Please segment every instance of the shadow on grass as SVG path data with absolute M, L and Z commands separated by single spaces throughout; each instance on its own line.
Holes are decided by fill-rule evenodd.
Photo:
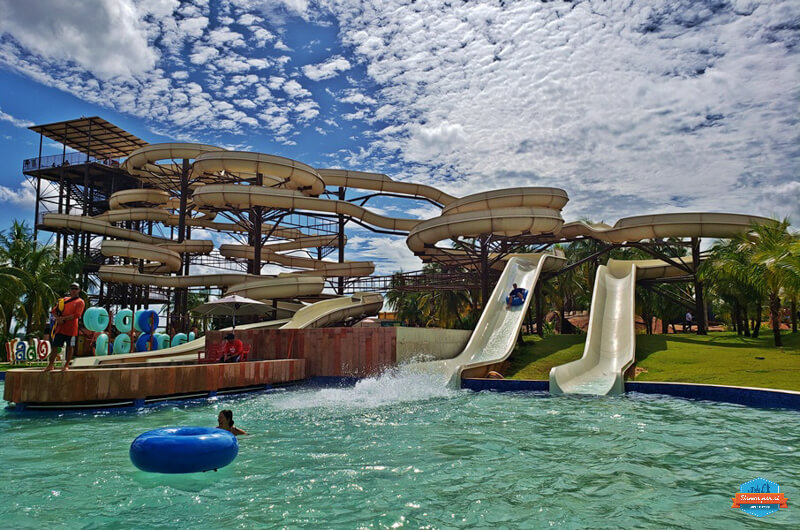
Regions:
M 586 335 L 580 334 L 578 335 L 552 335 L 543 340 L 532 336 L 526 336 L 524 344 L 517 347 L 509 358 L 509 364 L 507 372 L 513 378 L 524 370 L 534 367 L 538 378 L 546 378 L 545 373 L 549 371 L 550 367 L 578 358 L 582 353 Z

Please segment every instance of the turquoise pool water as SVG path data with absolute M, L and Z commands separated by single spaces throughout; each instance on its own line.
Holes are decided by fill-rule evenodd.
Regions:
M 587 528 L 667 528 L 796 527 L 800 517 L 796 503 L 800 470 L 800 413 L 639 395 L 617 398 L 552 398 L 532 395 L 444 390 L 422 376 L 399 377 L 385 376 L 345 389 L 292 389 L 205 404 L 144 410 L 138 413 L 32 414 L 0 413 L 0 494 L 0 519 L 4 528 L 140 528 L 144 527 L 195 528 L 311 527 L 316 528 Z M 129 443 L 142 431 L 170 425 L 213 425 L 221 408 L 233 408 L 237 425 L 253 434 L 240 438 L 240 453 L 234 464 L 218 472 L 186 476 L 149 475 L 135 470 L 128 458 Z M 761 520 L 731 508 L 731 500 L 740 483 L 759 476 L 778 482 L 790 500 L 790 507 Z

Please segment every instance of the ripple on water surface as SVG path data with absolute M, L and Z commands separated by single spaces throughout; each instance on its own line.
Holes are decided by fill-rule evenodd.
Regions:
M 362 381 L 352 388 L 293 389 L 206 404 L 145 410 L 137 413 L 106 413 L 24 415 L 5 412 L 0 418 L 2 466 L 0 519 L 5 527 L 125 527 L 202 525 L 212 527 L 433 527 L 583 528 L 588 527 L 757 527 L 765 521 L 729 508 L 740 483 L 760 475 L 779 483 L 785 491 L 796 489 L 800 468 L 797 413 L 632 394 L 621 398 L 553 398 L 527 393 L 475 393 L 447 389 L 423 374 L 387 375 Z M 129 443 L 142 431 L 172 425 L 213 425 L 221 408 L 233 408 L 237 424 L 253 434 L 240 438 L 240 455 L 232 465 L 216 473 L 176 476 L 145 474 L 134 469 L 128 458 Z M 771 526 L 794 525 L 791 508 L 768 516 Z

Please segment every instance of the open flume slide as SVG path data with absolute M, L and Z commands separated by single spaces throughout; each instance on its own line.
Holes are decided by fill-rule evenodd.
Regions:
M 360 292 L 346 297 L 339 297 L 314 303 L 299 310 L 289 322 L 283 325 L 280 329 L 296 329 L 324 327 L 339 323 L 347 322 L 353 319 L 361 319 L 367 316 L 378 314 L 383 305 L 383 296 L 377 293 Z
M 504 361 L 512 352 L 532 298 L 533 290 L 542 272 L 561 269 L 565 258 L 549 254 L 530 254 L 528 255 L 515 255 L 509 259 L 504 270 L 499 279 L 464 350 L 455 358 L 443 360 L 410 364 L 404 368 L 408 371 L 438 375 L 447 386 L 456 386 L 460 384 L 461 373 L 466 369 L 484 366 Z M 529 291 L 523 305 L 506 308 L 506 298 L 514 283 Z
M 575 394 L 617 395 L 624 392 L 624 373 L 631 366 L 635 359 L 635 296 L 636 262 L 609 260 L 608 265 L 598 267 L 591 305 L 589 325 L 583 355 L 580 359 L 551 369 L 549 376 L 550 393 L 555 395 L 567 393 Z
M 357 293 L 351 296 L 333 298 L 307 305 L 298 310 L 297 304 L 278 302 L 278 310 L 283 311 L 296 311 L 291 318 L 237 326 L 236 330 L 271 329 L 269 328 L 296 329 L 327 327 L 335 324 L 360 320 L 368 316 L 377 314 L 383 306 L 383 297 L 376 293 Z M 154 351 L 106 356 L 76 358 L 73 365 L 75 367 L 137 362 L 165 362 L 188 361 L 196 358 L 197 353 L 206 347 L 206 337 L 201 337 L 193 341 L 177 346 Z M 229 331 L 234 328 L 226 328 L 222 331 Z
M 73 367 L 83 367 L 125 363 L 164 362 L 171 362 L 196 359 L 197 353 L 205 349 L 206 339 L 204 336 L 177 346 L 153 351 L 86 357 L 78 357 L 73 360 Z M 237 326 L 237 330 L 277 328 L 289 322 L 290 318 Z M 230 330 L 233 328 L 226 328 L 222 331 Z
M 336 169 L 318 169 L 292 159 L 261 153 L 229 151 L 212 145 L 169 143 L 144 146 L 130 154 L 122 167 L 146 186 L 160 187 L 171 191 L 143 188 L 120 190 L 109 197 L 109 210 L 93 217 L 45 213 L 43 226 L 64 231 L 82 231 L 107 237 L 100 248 L 103 255 L 133 261 L 132 265 L 103 265 L 98 272 L 103 281 L 177 288 L 221 286 L 230 293 L 262 300 L 298 297 L 320 292 L 325 278 L 367 276 L 374 272 L 373 262 L 336 262 L 295 255 L 297 250 L 339 246 L 341 239 L 332 235 L 269 224 L 259 225 L 270 241 L 260 246 L 259 261 L 302 269 L 276 278 L 241 274 L 177 275 L 189 254 L 207 254 L 213 250 L 214 242 L 188 239 L 181 243 L 129 229 L 113 224 L 145 222 L 202 227 L 225 232 L 245 232 L 249 222 L 231 217 L 231 210 L 279 210 L 302 214 L 309 212 L 342 216 L 366 227 L 407 235 L 406 245 L 424 261 L 440 261 L 451 266 L 477 267 L 473 254 L 440 242 L 461 238 L 503 237 L 528 239 L 547 244 L 584 237 L 615 244 L 671 237 L 728 237 L 749 231 L 751 226 L 775 221 L 750 215 L 706 213 L 657 214 L 619 219 L 615 225 L 564 222 L 561 213 L 569 198 L 564 190 L 547 187 L 522 187 L 481 192 L 459 198 L 427 185 L 396 181 L 384 174 Z M 501 312 L 492 310 L 516 278 L 519 285 L 532 289 L 541 269 L 560 261 L 552 256 L 534 257 L 528 255 L 510 259 L 503 270 L 502 278 L 466 350 L 457 359 L 443 363 L 443 373 L 451 380 L 466 367 L 499 362 L 512 350 L 502 340 L 514 340 L 525 309 Z M 338 186 L 426 200 L 442 208 L 440 214 L 428 219 L 388 217 L 363 206 L 370 195 L 349 201 L 321 198 Z M 327 301 L 312 310 L 304 308 L 295 317 L 320 315 L 316 322 L 339 319 L 337 311 L 347 311 L 353 301 Z M 230 260 L 255 260 L 255 251 L 249 244 L 219 246 L 219 255 Z M 597 291 L 598 303 L 619 298 L 611 286 L 619 280 L 615 274 L 621 265 L 604 268 L 603 293 Z M 651 275 L 686 274 L 686 270 L 655 262 L 648 267 L 636 265 L 634 275 L 646 267 Z M 596 325 L 627 333 L 609 318 L 603 323 L 598 315 Z M 595 341 L 616 341 L 615 332 L 597 333 Z M 492 255 L 490 266 L 499 269 L 505 265 Z M 361 295 L 361 303 L 368 305 L 371 295 Z M 516 326 L 508 338 L 502 330 Z M 175 190 L 185 194 L 175 198 Z M 509 316 L 519 311 L 519 319 Z
M 583 356 L 578 360 L 552 368 L 549 377 L 550 393 L 555 394 L 577 394 L 618 395 L 624 392 L 624 374 L 635 361 L 635 292 L 636 280 L 666 278 L 686 274 L 682 266 L 691 266 L 692 260 L 691 256 L 672 258 L 672 263 L 657 259 L 649 260 L 609 260 L 607 265 L 598 268 L 591 305 L 590 317 Z

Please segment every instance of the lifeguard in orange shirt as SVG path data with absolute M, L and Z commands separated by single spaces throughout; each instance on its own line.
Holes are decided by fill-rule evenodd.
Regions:
M 48 364 L 44 371 L 48 372 L 53 370 L 55 361 L 58 351 L 62 346 L 66 346 L 65 361 L 61 370 L 65 371 L 69 369 L 69 364 L 75 352 L 80 319 L 84 311 L 85 305 L 79 294 L 81 290 L 79 284 L 71 283 L 69 296 L 61 299 L 51 312 L 55 318 L 54 336 Z

